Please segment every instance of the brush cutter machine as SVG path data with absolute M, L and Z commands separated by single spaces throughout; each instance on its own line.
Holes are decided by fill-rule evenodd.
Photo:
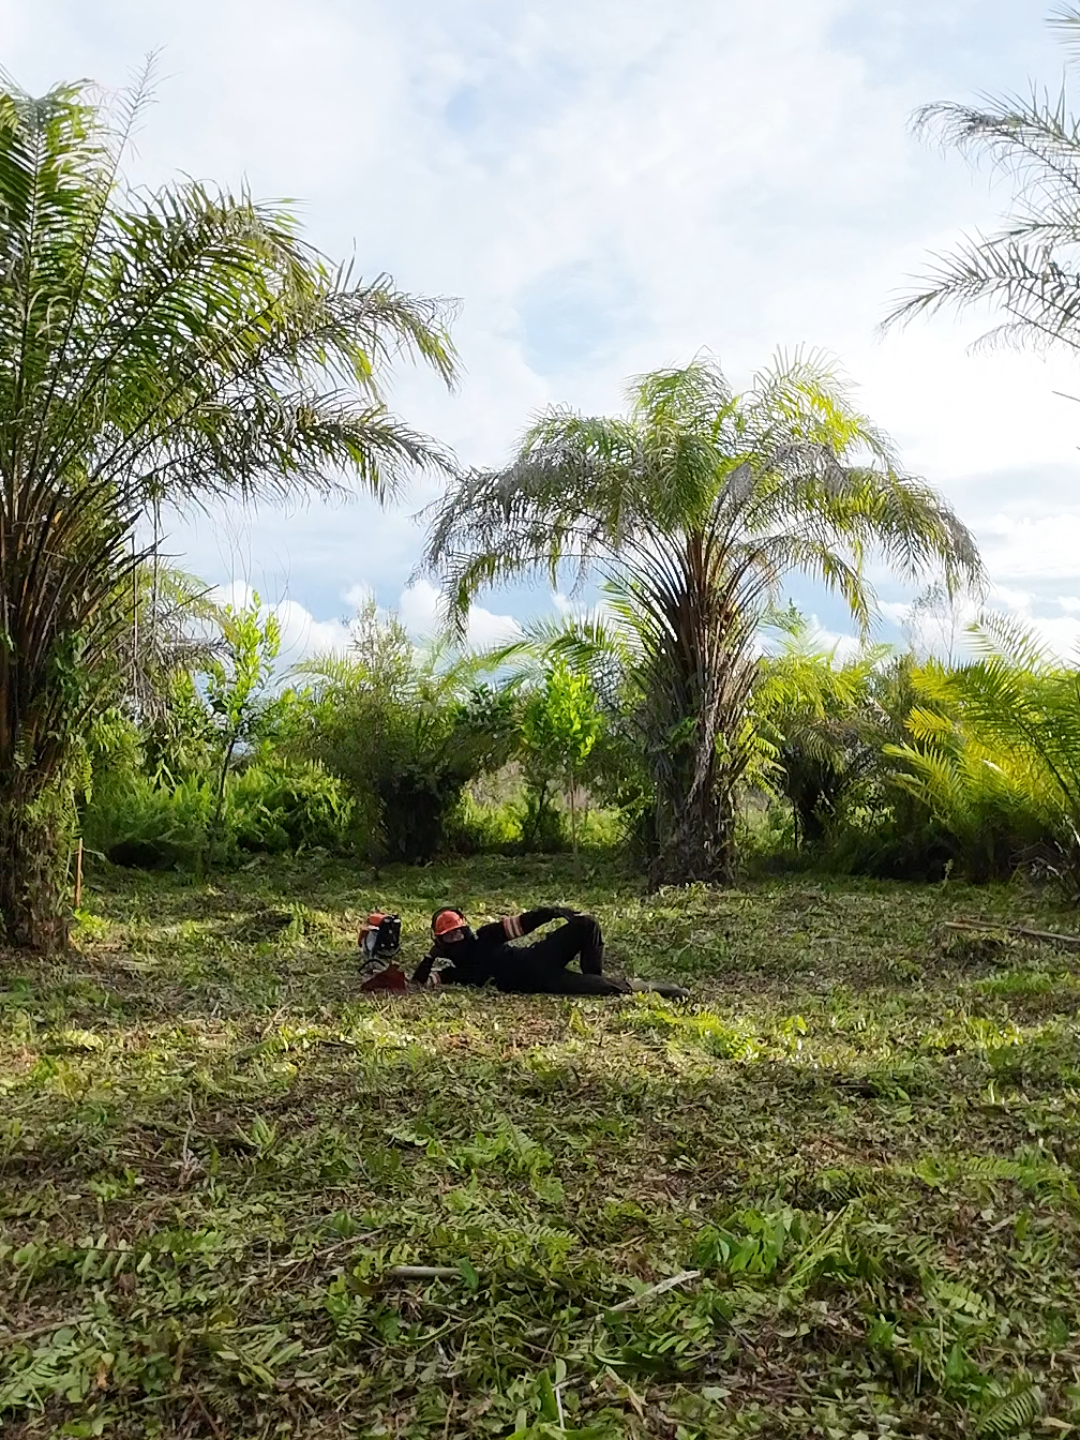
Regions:
M 400 950 L 401 922 L 399 915 L 373 911 L 359 931 L 359 943 L 361 962 L 361 974 L 366 977 L 361 986 L 362 991 L 384 991 L 405 992 L 408 987 L 407 977 L 395 960 Z

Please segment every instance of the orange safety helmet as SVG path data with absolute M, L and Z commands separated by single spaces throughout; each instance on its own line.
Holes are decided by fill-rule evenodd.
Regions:
M 454 930 L 467 928 L 467 923 L 464 915 L 459 911 L 448 907 L 435 912 L 432 918 L 431 927 L 433 937 L 437 939 Z

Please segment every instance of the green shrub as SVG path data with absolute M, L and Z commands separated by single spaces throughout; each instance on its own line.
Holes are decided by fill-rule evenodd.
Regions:
M 273 759 L 250 766 L 232 780 L 226 791 L 224 829 L 239 850 L 283 853 L 308 848 L 342 849 L 348 844 L 355 807 L 342 782 L 315 763 L 287 763 Z
M 951 670 L 930 663 L 919 676 L 926 703 L 912 708 L 907 721 L 910 743 L 886 747 L 896 767 L 894 780 L 933 821 L 963 873 L 977 881 L 1007 877 L 1025 857 L 1040 854 L 1073 897 L 1080 897 L 1080 672 L 1057 661 L 1022 623 L 991 616 L 969 629 L 980 659 Z
M 555 854 L 571 849 L 571 838 L 565 813 L 540 791 L 530 787 L 520 807 L 521 847 L 524 853 Z
M 771 872 L 790 869 L 804 869 L 810 862 L 810 856 L 798 848 L 791 805 L 785 800 L 771 800 L 763 804 L 756 798 L 742 807 L 736 830 L 736 846 L 740 868 L 753 872 Z
M 825 848 L 816 858 L 815 867 L 827 873 L 926 883 L 937 883 L 953 872 L 976 881 L 991 878 L 971 863 L 972 855 L 923 807 L 899 803 L 879 810 L 850 811 L 833 831 Z
M 521 853 L 521 813 L 519 805 L 511 801 L 494 804 L 484 804 L 466 792 L 447 822 L 444 839 L 447 851 L 461 855 L 498 854 L 507 855 Z
M 516 744 L 515 696 L 475 683 L 475 662 L 432 649 L 419 655 L 399 621 L 382 619 L 371 606 L 354 620 L 352 645 L 348 657 L 323 657 L 305 668 L 310 688 L 291 694 L 281 710 L 281 742 L 290 754 L 319 762 L 343 782 L 357 806 L 358 830 L 369 858 L 415 863 L 428 861 L 442 848 L 466 787 L 476 778 L 504 766 Z
M 593 808 L 578 814 L 578 836 L 579 846 L 584 849 L 601 850 L 615 849 L 626 841 L 627 817 L 617 809 Z
M 529 817 L 528 800 L 507 800 L 500 803 L 484 803 L 467 793 L 447 823 L 444 846 L 449 852 L 463 855 L 486 854 L 516 855 L 527 853 L 560 853 L 570 848 L 566 812 L 560 809 L 550 809 L 556 821 L 561 823 L 554 833 L 541 831 L 539 845 L 529 846 L 524 826 Z M 619 811 L 610 809 L 591 809 L 578 814 L 579 849 L 608 850 L 617 848 L 625 840 L 625 819 Z
M 225 865 L 244 853 L 279 853 L 312 847 L 343 850 L 352 840 L 353 805 L 340 781 L 315 765 L 270 761 L 253 764 L 229 777 L 215 849 L 215 860 Z M 131 773 L 92 795 L 82 821 L 86 847 L 117 864 L 141 868 L 195 868 L 204 861 L 216 803 L 215 782 L 209 777 L 191 777 L 172 787 L 157 786 L 144 774 Z
M 213 785 L 207 779 L 189 778 L 171 788 L 155 787 L 147 776 L 134 772 L 93 794 L 83 817 L 83 838 L 88 849 L 101 854 L 114 863 L 142 868 L 196 865 L 203 850 L 214 807 Z

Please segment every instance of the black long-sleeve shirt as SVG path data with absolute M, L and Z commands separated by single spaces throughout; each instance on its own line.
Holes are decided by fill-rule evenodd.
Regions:
M 564 907 L 542 907 L 481 926 L 471 938 L 453 947 L 453 955 L 440 947 L 437 940 L 412 977 L 412 983 L 420 985 L 427 983 L 436 959 L 451 958 L 452 964 L 438 973 L 441 983 L 474 986 L 482 986 L 491 981 L 497 982 L 520 965 L 520 953 L 508 942 L 528 934 L 555 919 L 568 919 L 576 912 Z

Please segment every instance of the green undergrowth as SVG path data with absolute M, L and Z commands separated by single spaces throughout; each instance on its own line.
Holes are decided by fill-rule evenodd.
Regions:
M 0 1410 L 5 1440 L 57 1435 L 257 1437 L 305 1436 L 852 1437 L 1080 1435 L 1079 956 L 1005 935 L 995 923 L 1080 929 L 1045 897 L 1006 889 L 793 883 L 645 895 L 637 882 L 583 860 L 485 860 L 370 876 L 313 856 L 301 864 L 267 861 L 208 885 L 165 876 L 92 875 L 75 954 L 62 966 L 5 958 L 0 1000 Z M 561 900 L 591 907 L 603 920 L 614 970 L 683 979 L 695 996 L 686 1007 L 645 996 L 610 1002 L 451 993 L 374 1000 L 360 996 L 354 959 L 356 924 L 372 904 L 401 911 L 410 961 L 419 959 L 429 912 L 448 902 L 476 917 Z M 957 915 L 987 917 L 982 934 L 939 929 Z M 441 1267 L 438 1277 L 394 1273 L 402 1266 Z

